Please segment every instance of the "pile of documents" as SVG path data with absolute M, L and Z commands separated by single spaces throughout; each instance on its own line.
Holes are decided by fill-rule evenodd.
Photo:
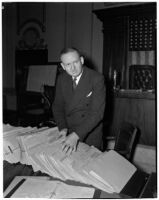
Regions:
M 41 132 L 39 131 L 44 131 L 47 129 L 49 129 L 49 127 L 45 127 L 38 129 L 40 128 L 34 127 L 29 127 L 31 126 L 26 127 L 22 127 L 20 126 L 16 127 L 9 124 L 3 124 L 3 159 L 11 163 L 15 163 L 23 161 L 22 160 L 22 147 L 19 142 L 18 137 L 23 135 L 31 135 L 37 133 Z
M 15 163 L 20 161 L 20 158 L 21 152 L 19 143 L 17 139 L 17 136 L 20 134 L 32 132 L 34 130 L 38 128 L 26 127 L 27 128 L 21 127 L 16 127 L 12 126 L 9 124 L 3 124 L 3 156 L 4 160 L 5 160 L 11 163 Z
M 78 146 L 77 151 L 68 156 L 62 150 L 62 144 L 59 138 L 58 129 L 56 128 L 50 128 L 35 134 L 23 135 L 18 137 L 20 146 L 22 145 L 23 163 L 27 164 L 32 165 L 35 172 L 39 170 L 52 176 L 64 180 L 73 180 L 88 184 L 93 183 L 89 181 L 81 171 L 82 167 L 84 166 L 99 155 L 103 153 L 96 148 L 80 142 Z
M 61 141 L 57 127 L 52 128 L 44 127 L 40 129 L 33 128 L 27 132 L 23 130 L 22 132 L 16 135 L 18 145 L 21 153 L 20 158 L 20 162 L 24 164 L 32 165 L 34 171 L 40 171 L 45 173 L 51 176 L 59 179 L 64 181 L 68 180 L 72 180 L 87 184 L 93 186 L 109 193 L 114 193 L 112 192 L 120 193 L 121 191 L 136 171 L 136 167 L 116 152 L 112 150 L 107 152 L 100 152 L 97 148 L 88 145 L 84 143 L 80 142 L 78 146 L 77 151 L 68 156 L 62 150 L 62 145 Z

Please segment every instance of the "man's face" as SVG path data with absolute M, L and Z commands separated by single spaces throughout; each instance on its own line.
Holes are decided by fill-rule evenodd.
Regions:
M 62 63 L 61 64 L 64 70 L 66 70 L 66 71 L 70 76 L 75 77 L 76 77 L 81 74 L 83 67 L 84 60 L 82 56 L 81 58 L 78 53 L 75 51 L 73 52 L 69 52 L 65 54 L 62 55 L 61 58 Z

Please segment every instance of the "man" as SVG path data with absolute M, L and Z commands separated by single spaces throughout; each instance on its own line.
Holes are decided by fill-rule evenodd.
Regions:
M 55 120 L 60 131 L 60 135 L 63 139 L 63 151 L 69 154 L 73 151 L 76 151 L 78 141 L 82 141 L 90 145 L 92 145 L 100 149 L 102 146 L 102 121 L 104 113 L 105 105 L 105 92 L 104 77 L 99 73 L 84 66 L 84 58 L 80 54 L 78 50 L 74 48 L 66 48 L 61 53 L 61 65 L 65 72 L 59 75 L 57 82 L 56 87 L 55 99 L 53 105 L 53 112 Z

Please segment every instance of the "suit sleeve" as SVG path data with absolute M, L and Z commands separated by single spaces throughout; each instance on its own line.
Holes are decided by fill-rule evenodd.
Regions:
M 104 77 L 102 76 L 100 76 L 94 80 L 93 87 L 92 96 L 93 94 L 92 99 L 90 107 L 90 109 L 88 112 L 87 118 L 85 120 L 82 124 L 77 127 L 74 128 L 76 129 L 72 131 L 75 131 L 83 142 L 84 139 L 90 131 L 91 132 L 102 120 L 104 115 L 105 105 L 105 100 L 106 90 L 104 81 Z
M 57 81 L 55 93 L 55 99 L 52 107 L 53 115 L 59 129 L 60 130 L 64 128 L 67 128 L 67 125 L 65 117 L 64 101 L 64 99 L 62 93 L 61 83 L 62 79 L 61 81 L 62 76 L 61 78 L 60 75 Z

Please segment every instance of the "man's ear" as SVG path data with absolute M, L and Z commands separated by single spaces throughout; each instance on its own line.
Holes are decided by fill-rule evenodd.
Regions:
M 63 69 L 64 71 L 65 69 L 65 67 L 62 62 L 60 63 Z
M 80 58 L 82 65 L 84 64 L 84 57 L 82 55 Z

